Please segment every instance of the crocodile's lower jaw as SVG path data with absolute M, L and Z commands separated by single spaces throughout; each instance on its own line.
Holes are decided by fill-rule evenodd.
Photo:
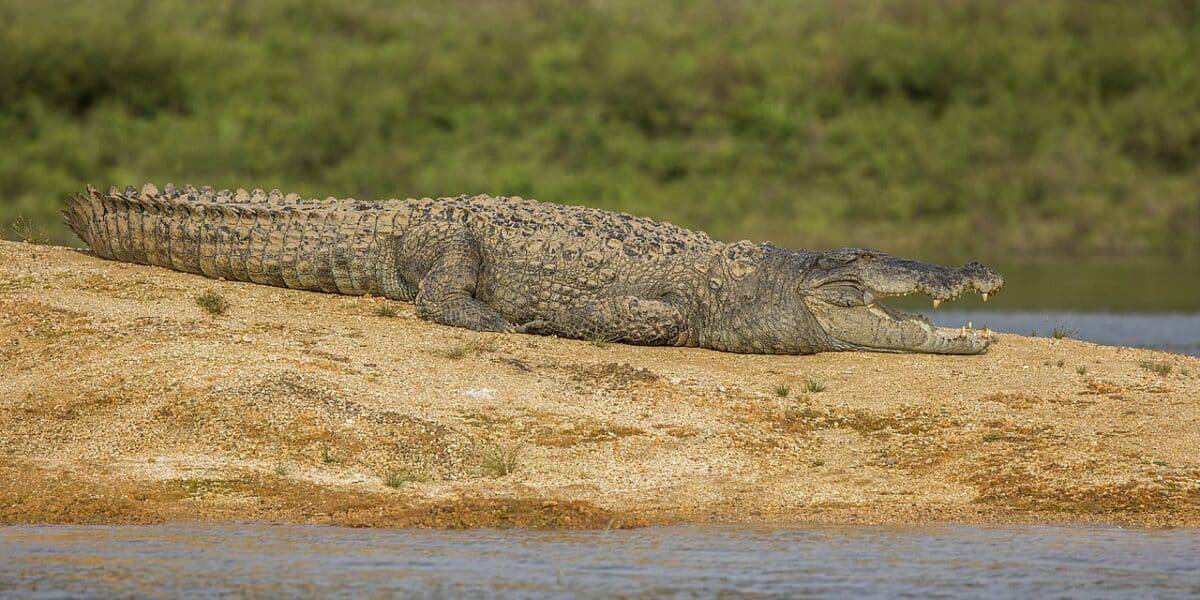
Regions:
M 965 328 L 948 328 L 936 326 L 923 317 L 874 303 L 868 306 L 844 307 L 813 299 L 808 304 L 809 309 L 829 337 L 834 348 L 845 350 L 950 354 L 976 354 L 984 352 L 992 341 L 990 332 Z

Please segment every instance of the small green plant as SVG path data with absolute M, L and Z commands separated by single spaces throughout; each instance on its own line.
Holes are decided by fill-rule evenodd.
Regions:
M 597 348 L 607 348 L 611 343 L 615 342 L 617 338 L 612 336 L 607 336 L 599 333 L 595 333 L 586 338 L 586 341 Z
M 1164 467 L 1169 466 L 1167 461 L 1159 460 L 1155 460 L 1151 462 L 1153 465 L 1158 466 Z
M 385 486 L 392 488 L 399 488 L 410 483 L 419 483 L 427 481 L 428 477 L 424 472 L 410 468 L 401 468 L 387 472 L 383 477 L 383 482 Z
M 1086 374 L 1088 370 L 1086 366 L 1081 365 L 1076 367 L 1075 371 L 1080 375 L 1084 375 Z
M 397 310 L 392 304 L 384 304 L 374 308 L 373 313 L 376 316 L 390 318 L 395 317 L 399 314 Z
M 823 459 L 814 459 L 809 463 L 813 467 L 818 467 L 822 466 L 826 464 L 826 461 Z
M 199 295 L 195 298 L 196 304 L 211 315 L 217 316 L 225 314 L 229 308 L 229 303 L 223 296 L 216 292 L 211 290 Z
M 287 466 L 281 463 L 276 465 L 274 469 L 274 473 L 278 476 L 287 476 L 288 472 Z
M 337 457 L 333 455 L 327 447 L 322 449 L 322 453 L 320 458 L 322 463 L 327 464 L 334 464 L 339 462 Z
M 1076 331 L 1068 329 L 1061 325 L 1055 325 L 1052 330 L 1052 336 L 1055 340 L 1060 339 L 1070 338 L 1076 335 Z
M 486 475 L 497 478 L 506 476 L 515 472 L 520 464 L 521 446 L 517 444 L 504 445 L 490 444 L 481 449 L 479 456 L 479 465 Z
M 1170 374 L 1173 368 L 1172 364 L 1149 361 L 1142 361 L 1138 364 L 1141 368 L 1161 377 L 1165 377 Z
M 26 217 L 18 217 L 11 225 L 11 229 L 16 239 L 29 244 L 42 245 L 48 245 L 50 242 L 48 233 L 46 229 L 34 223 Z
M 786 385 L 779 385 L 774 388 L 774 392 L 776 396 L 782 398 L 786 398 L 790 393 L 790 387 Z
M 816 379 L 805 379 L 805 390 L 810 393 L 818 393 L 825 390 L 826 386 L 824 382 Z

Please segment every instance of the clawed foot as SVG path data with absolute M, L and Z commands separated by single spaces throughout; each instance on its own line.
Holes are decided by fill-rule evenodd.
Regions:
M 520 333 L 546 335 L 551 333 L 551 325 L 549 321 L 536 319 L 514 327 L 513 332 Z

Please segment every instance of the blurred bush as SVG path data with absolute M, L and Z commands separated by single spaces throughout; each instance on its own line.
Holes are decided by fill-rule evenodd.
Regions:
M 391 197 L 473 193 L 510 194 L 624 210 L 707 230 L 719 237 L 767 239 L 799 246 L 863 245 L 926 255 L 1018 256 L 1103 254 L 1200 255 L 1200 5 L 1189 1 L 837 1 L 828 3 L 628 0 L 542 1 L 160 0 L 0 0 L 0 224 L 23 216 L 48 226 L 59 242 L 71 237 L 56 221 L 60 199 L 89 182 L 106 186 L 151 181 L 285 189 L 315 196 Z

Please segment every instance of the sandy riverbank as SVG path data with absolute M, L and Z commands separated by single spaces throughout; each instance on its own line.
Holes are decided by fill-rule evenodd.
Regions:
M 600 527 L 672 522 L 1044 522 L 1099 521 L 1152 525 L 1200 525 L 1200 360 L 1158 352 L 1006 335 L 983 357 L 841 354 L 783 357 L 734 355 L 703 350 L 629 347 L 520 335 L 484 334 L 419 322 L 408 304 L 215 281 L 158 268 L 108 262 L 71 249 L 0 243 L 0 523 L 100 523 L 256 520 L 377 526 L 481 526 Z M 212 291 L 229 303 L 224 315 L 209 315 L 195 300 Z

